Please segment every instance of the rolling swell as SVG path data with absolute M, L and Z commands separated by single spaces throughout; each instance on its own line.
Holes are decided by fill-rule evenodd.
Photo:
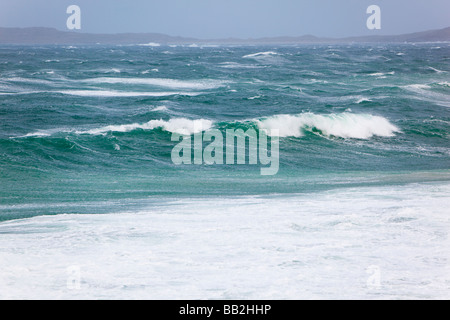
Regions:
M 248 130 L 248 129 L 269 130 L 269 135 L 272 130 L 278 130 L 278 136 L 283 137 L 299 137 L 303 136 L 305 131 L 315 132 L 325 137 L 332 137 L 348 139 L 369 139 L 374 136 L 387 137 L 391 137 L 402 131 L 383 117 L 366 114 L 355 114 L 346 112 L 341 114 L 318 115 L 313 113 L 304 113 L 296 115 L 277 115 L 256 119 L 227 122 L 217 122 L 207 119 L 198 119 L 192 120 L 185 118 L 172 118 L 168 120 L 151 120 L 145 123 L 137 123 L 116 125 L 112 125 L 86 130 L 61 130 L 55 129 L 38 131 L 24 135 L 20 138 L 51 136 L 57 134 L 68 133 L 78 135 L 100 135 L 120 133 L 127 133 L 135 131 L 149 131 L 157 129 L 171 133 L 176 133 L 184 135 L 189 135 L 200 132 L 209 130 L 213 128 L 239 129 Z
M 77 47 L 20 48 L 2 48 L 0 58 L 7 61 L 0 72 L 0 196 L 2 203 L 0 218 L 23 217 L 43 214 L 112 212 L 116 206 L 133 208 L 139 199 L 155 196 L 205 196 L 312 192 L 343 187 L 448 180 L 450 152 L 448 147 L 450 115 L 448 47 L 433 51 L 427 46 L 398 45 L 380 46 L 310 46 L 274 48 L 264 47 L 220 47 L 214 48 L 162 47 L 145 46 L 115 47 Z M 188 135 L 211 129 L 267 130 L 280 136 L 280 169 L 276 177 L 261 177 L 259 165 L 190 165 L 175 166 L 170 157 L 176 143 L 170 140 L 173 133 Z

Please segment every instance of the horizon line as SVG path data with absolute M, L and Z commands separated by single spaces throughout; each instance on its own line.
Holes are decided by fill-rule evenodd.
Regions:
M 157 32 L 132 32 L 110 33 L 98 33 L 84 32 L 81 30 L 61 30 L 54 27 L 0 27 L 0 30 L 28 31 L 34 31 L 45 30 L 55 32 L 54 36 L 69 35 L 74 41 L 81 41 L 82 36 L 91 37 L 106 37 L 102 41 L 127 42 L 127 39 L 118 39 L 122 36 L 148 37 L 152 36 L 157 37 L 162 37 L 165 39 L 155 39 L 165 43 L 170 43 L 174 41 L 188 42 L 192 41 L 196 41 L 204 43 L 213 42 L 224 42 L 229 43 L 235 41 L 240 43 L 255 42 L 285 41 L 288 43 L 298 41 L 308 42 L 325 41 L 337 42 L 338 41 L 367 41 L 379 39 L 384 39 L 385 41 L 392 40 L 396 42 L 408 42 L 409 38 L 401 39 L 403 37 L 421 36 L 431 38 L 430 42 L 446 42 L 450 41 L 450 26 L 444 28 L 427 30 L 408 33 L 385 35 L 378 34 L 337 37 L 316 36 L 312 34 L 306 34 L 295 36 L 267 36 L 251 38 L 228 37 L 224 38 L 211 38 L 207 39 L 185 36 L 175 36 L 168 34 Z M 6 44 L 4 37 L 8 38 L 8 34 L 4 32 L 0 32 L 0 43 Z M 22 40 L 31 44 L 34 39 Z M 24 37 L 31 36 L 23 33 L 18 35 Z M 426 42 L 426 39 L 419 39 L 418 42 Z M 10 43 L 17 43 L 11 38 L 6 40 L 13 41 Z M 40 39 L 39 44 L 43 41 L 49 39 Z M 94 41 L 94 39 L 89 39 L 88 43 Z M 36 32 L 33 36 L 39 36 Z

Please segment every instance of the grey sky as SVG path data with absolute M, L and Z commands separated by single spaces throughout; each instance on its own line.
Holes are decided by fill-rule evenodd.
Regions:
M 409 0 L 131 0 L 127 1 L 121 0 L 0 0 L 0 27 L 32 27 L 36 26 L 53 27 L 65 31 L 67 18 L 66 9 L 69 5 L 75 4 L 80 6 L 82 11 L 82 32 L 95 33 L 144 32 L 155 32 L 178 36 L 188 36 L 200 38 L 249 37 L 282 36 L 295 36 L 307 34 L 335 37 L 374 34 L 398 34 L 442 28 L 450 26 L 450 0 L 440 0 L 415 1 Z M 380 5 L 382 13 L 382 30 L 367 30 L 366 25 L 367 16 L 366 9 L 371 4 Z

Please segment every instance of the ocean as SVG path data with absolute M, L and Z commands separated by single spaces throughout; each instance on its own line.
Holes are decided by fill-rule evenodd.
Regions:
M 0 46 L 0 299 L 18 298 L 157 299 L 353 299 L 450 299 L 450 142 L 450 45 L 446 43 L 404 44 L 350 44 L 282 46 L 143 45 L 123 46 Z M 214 129 L 224 133 L 228 130 L 279 130 L 279 168 L 274 175 L 261 175 L 261 164 L 175 164 L 172 159 L 173 135 L 194 136 Z

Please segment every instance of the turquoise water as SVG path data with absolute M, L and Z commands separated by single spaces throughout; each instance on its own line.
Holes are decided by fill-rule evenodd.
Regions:
M 441 299 L 449 299 L 450 219 L 448 209 L 450 190 L 450 48 L 448 43 L 391 45 L 309 45 L 294 47 L 109 46 L 75 47 L 0 46 L 0 299 Z M 177 143 L 171 141 L 173 133 L 200 134 L 194 124 L 202 123 L 205 131 L 235 129 L 278 130 L 280 167 L 276 175 L 261 176 L 261 165 L 174 165 L 170 154 Z
M 40 47 L 1 46 L 0 54 L 0 221 L 49 214 L 74 213 L 107 213 L 152 206 L 179 198 L 311 193 L 347 187 L 399 185 L 417 182 L 450 181 L 450 153 L 449 134 L 450 112 L 450 48 L 448 44 L 378 45 L 312 45 L 293 47 L 150 47 L 146 46 Z M 276 176 L 260 176 L 260 165 L 173 165 L 170 155 L 176 143 L 171 141 L 172 132 L 191 129 L 193 120 L 211 121 L 212 127 L 224 131 L 229 128 L 280 129 L 280 169 Z

